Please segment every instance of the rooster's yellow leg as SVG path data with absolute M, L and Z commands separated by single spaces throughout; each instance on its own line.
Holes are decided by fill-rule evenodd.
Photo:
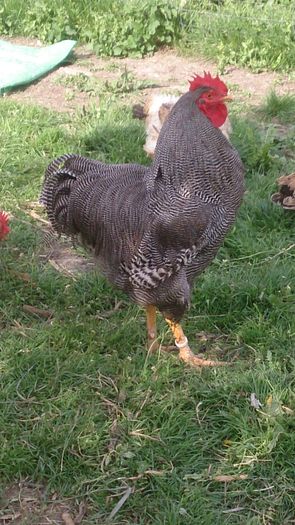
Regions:
M 166 346 L 160 345 L 157 339 L 156 313 L 156 307 L 151 305 L 150 305 L 145 308 L 146 310 L 147 333 L 148 335 L 148 344 L 147 342 L 148 353 L 153 353 L 160 349 L 160 350 L 170 352 L 168 351 L 176 350 L 175 346 Z
M 150 353 L 155 352 L 158 348 L 157 336 L 156 315 L 156 307 L 151 305 L 150 305 L 146 307 L 146 321 L 147 325 L 148 343 L 148 352 Z
M 183 331 L 181 325 L 170 320 L 166 318 L 166 321 L 169 325 L 175 339 L 175 344 L 179 350 L 179 358 L 183 361 L 191 366 L 195 367 L 210 366 L 221 366 L 227 364 L 219 361 L 210 360 L 199 358 L 193 353 L 188 344 L 188 340 Z

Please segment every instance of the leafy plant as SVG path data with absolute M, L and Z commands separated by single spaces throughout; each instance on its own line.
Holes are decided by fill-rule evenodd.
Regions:
M 128 55 L 143 56 L 144 54 L 153 52 L 162 45 L 170 45 L 177 40 L 180 32 L 179 24 L 180 18 L 179 9 L 172 3 L 168 3 L 163 0 L 143 0 L 143 2 L 127 2 L 122 4 L 119 18 L 117 10 L 106 13 L 100 13 L 95 16 L 95 24 L 97 31 L 95 38 L 90 35 L 89 40 L 92 44 L 95 51 L 102 56 L 124 56 Z
M 147 80 L 141 80 L 137 79 L 135 75 L 130 71 L 125 66 L 123 71 L 118 80 L 110 81 L 104 81 L 103 86 L 105 91 L 115 93 L 126 93 L 133 92 L 139 90 L 148 88 L 153 86 L 153 83 Z
M 21 0 L 4 0 L 4 4 L 0 10 L 0 29 L 5 34 L 11 34 L 21 33 L 28 36 L 35 36 L 46 42 L 55 42 L 65 38 L 78 39 L 82 42 L 90 43 L 94 50 L 102 56 L 125 56 L 129 55 L 142 56 L 147 53 L 151 53 L 163 45 L 170 45 L 178 39 L 180 32 L 180 16 L 179 1 L 175 0 L 168 3 L 163 0 L 132 0 L 112 2 L 105 2 L 97 1 L 93 3 L 71 0 L 57 0 L 53 3 L 48 0 L 28 0 L 25 10 Z

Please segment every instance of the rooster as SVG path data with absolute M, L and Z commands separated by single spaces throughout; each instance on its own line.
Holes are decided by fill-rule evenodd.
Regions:
M 8 216 L 5 212 L 1 211 L 0 212 L 0 241 L 5 239 L 5 238 L 8 234 L 10 230 L 9 225 L 8 227 L 9 220 Z
M 173 107 L 180 97 L 179 96 L 164 94 L 156 94 L 148 97 L 144 105 L 139 104 L 135 104 L 132 109 L 133 118 L 145 119 L 146 141 L 143 148 L 149 157 L 153 158 L 159 134 L 163 125 Z M 220 129 L 228 140 L 232 130 L 228 116 L 222 125 L 221 123 Z M 204 79 L 208 76 L 210 79 L 210 74 L 204 74 Z
M 82 243 L 94 250 L 100 269 L 109 281 L 127 293 L 134 302 L 146 309 L 147 319 L 148 345 L 151 352 L 157 348 L 156 309 L 162 313 L 173 333 L 180 359 L 193 366 L 215 366 L 217 362 L 199 358 L 191 350 L 180 322 L 189 305 L 192 286 L 195 279 L 211 262 L 234 221 L 244 193 L 244 170 L 239 155 L 218 128 L 227 119 L 227 87 L 219 78 L 196 76 L 191 83 L 190 90 L 176 102 L 160 132 L 152 165 L 147 167 L 136 164 L 107 164 L 72 154 L 66 154 L 52 161 L 46 172 L 40 200 L 44 204 L 53 227 L 57 233 L 79 238 Z

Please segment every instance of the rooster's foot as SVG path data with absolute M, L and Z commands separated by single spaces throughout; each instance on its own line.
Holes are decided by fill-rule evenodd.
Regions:
M 223 366 L 227 364 L 223 362 L 213 360 L 200 358 L 195 355 L 190 348 L 188 344 L 188 341 L 179 323 L 175 323 L 168 319 L 166 319 L 167 323 L 168 323 L 175 338 L 175 344 L 179 351 L 179 358 L 187 364 L 193 367 L 201 367 L 210 366 L 208 367 Z
M 187 364 L 193 367 L 207 367 L 224 366 L 229 364 L 221 361 L 217 361 L 209 359 L 205 359 L 197 357 L 192 351 L 187 344 L 186 346 L 180 349 L 179 352 L 179 359 L 183 361 Z
M 223 366 L 229 364 L 224 362 L 208 359 L 204 359 L 195 355 L 190 348 L 188 344 L 188 341 L 184 333 L 180 324 L 167 319 L 166 320 L 170 327 L 175 339 L 175 346 L 171 345 L 167 346 L 161 345 L 157 338 L 156 321 L 156 308 L 152 304 L 146 307 L 148 342 L 147 347 L 149 355 L 159 350 L 169 352 L 174 351 L 178 349 L 179 353 L 179 359 L 193 367 L 208 367 Z

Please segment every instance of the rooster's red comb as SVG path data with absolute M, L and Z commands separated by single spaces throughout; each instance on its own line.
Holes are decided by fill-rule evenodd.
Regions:
M 209 71 L 207 74 L 205 71 L 203 77 L 199 75 L 194 75 L 193 80 L 189 81 L 190 85 L 189 91 L 194 91 L 200 87 L 205 86 L 211 87 L 225 95 L 227 95 L 228 89 L 225 83 L 220 79 L 218 75 L 216 77 L 212 77 Z
M 0 211 L 0 240 L 2 239 L 9 233 L 10 229 L 8 226 L 9 218 L 6 212 Z

